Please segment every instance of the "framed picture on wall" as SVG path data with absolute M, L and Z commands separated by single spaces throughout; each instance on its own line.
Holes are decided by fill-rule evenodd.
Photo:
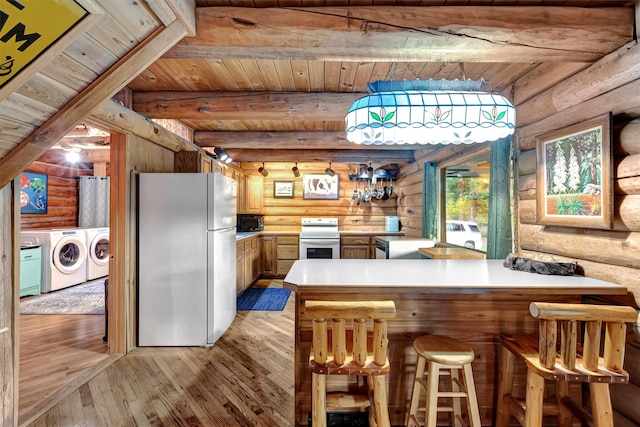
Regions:
M 47 214 L 48 204 L 47 194 L 48 192 L 48 179 L 47 175 L 28 172 L 22 172 L 20 176 L 20 198 L 21 214 Z
M 304 174 L 304 187 L 303 198 L 307 200 L 338 200 L 339 196 L 339 177 L 338 173 L 333 176 L 326 174 Z
M 274 181 L 274 198 L 294 198 L 294 181 Z
M 609 113 L 602 116 L 542 135 L 537 137 L 537 221 L 542 224 L 607 229 L 612 228 L 613 208 L 613 184 L 611 146 L 611 117 Z

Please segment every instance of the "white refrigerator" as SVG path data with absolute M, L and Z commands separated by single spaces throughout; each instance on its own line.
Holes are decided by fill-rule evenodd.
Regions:
M 218 173 L 139 173 L 138 178 L 138 277 L 138 346 L 212 346 L 227 329 L 236 316 L 236 181 Z

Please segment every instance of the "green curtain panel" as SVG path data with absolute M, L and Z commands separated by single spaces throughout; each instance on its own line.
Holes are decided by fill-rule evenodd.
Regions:
M 487 246 L 486 259 L 504 259 L 512 250 L 512 234 L 510 172 L 510 159 L 511 137 L 496 140 L 491 144 L 490 161 L 490 197 L 487 238 Z
M 426 162 L 423 168 L 423 182 L 422 213 L 422 237 L 430 239 L 437 239 L 437 202 L 438 198 L 437 189 L 437 167 L 436 163 Z

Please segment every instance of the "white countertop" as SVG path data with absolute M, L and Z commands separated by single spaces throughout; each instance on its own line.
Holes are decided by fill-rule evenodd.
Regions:
M 570 276 L 545 275 L 511 270 L 503 266 L 503 260 L 435 260 L 401 259 L 374 260 L 368 259 L 306 259 L 296 261 L 284 280 L 284 287 L 293 291 L 334 292 L 364 292 L 368 289 L 387 288 L 392 292 L 409 293 L 419 291 L 439 293 L 484 293 L 499 292 L 535 294 L 577 294 L 581 295 L 602 294 L 626 294 L 628 290 L 624 286 L 578 275 Z

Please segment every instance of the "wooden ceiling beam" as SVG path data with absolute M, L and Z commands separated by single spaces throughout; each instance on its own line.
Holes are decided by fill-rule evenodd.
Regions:
M 240 59 L 315 60 L 357 62 L 376 61 L 475 62 L 592 62 L 633 39 L 634 8 L 605 8 L 500 6 L 435 7 L 359 6 L 354 7 L 275 8 L 203 7 L 196 9 L 197 37 L 186 38 L 165 53 L 164 58 Z
M 323 162 L 346 163 L 357 163 L 370 162 L 409 163 L 414 161 L 413 149 L 397 150 L 373 149 L 365 150 L 330 150 L 318 149 L 314 150 L 296 149 L 281 150 L 265 149 L 254 149 L 230 148 L 225 149 L 232 158 L 234 162 Z
M 178 21 L 166 27 L 157 29 L 123 57 L 107 72 L 103 74 L 78 94 L 66 105 L 40 126 L 7 155 L 0 160 L 0 188 L 4 187 L 32 162 L 43 154 L 68 132 L 74 129 L 75 125 L 87 117 L 95 107 L 110 97 L 135 77 L 139 71 L 144 69 L 156 60 L 166 49 L 184 36 L 186 32 L 182 24 Z
M 282 120 L 313 121 L 343 121 L 346 114 L 353 101 L 363 96 L 363 93 L 309 93 L 287 92 L 221 92 L 189 91 L 185 92 L 160 91 L 156 92 L 133 92 L 133 110 L 147 117 L 155 119 L 216 120 Z
M 213 147 L 247 149 L 328 149 L 370 150 L 374 148 L 382 148 L 386 150 L 402 150 L 424 148 L 423 146 L 407 145 L 386 145 L 382 147 L 373 147 L 369 145 L 356 144 L 347 140 L 345 131 L 303 131 L 281 132 L 214 132 L 196 131 L 194 135 L 194 143 L 202 147 Z

